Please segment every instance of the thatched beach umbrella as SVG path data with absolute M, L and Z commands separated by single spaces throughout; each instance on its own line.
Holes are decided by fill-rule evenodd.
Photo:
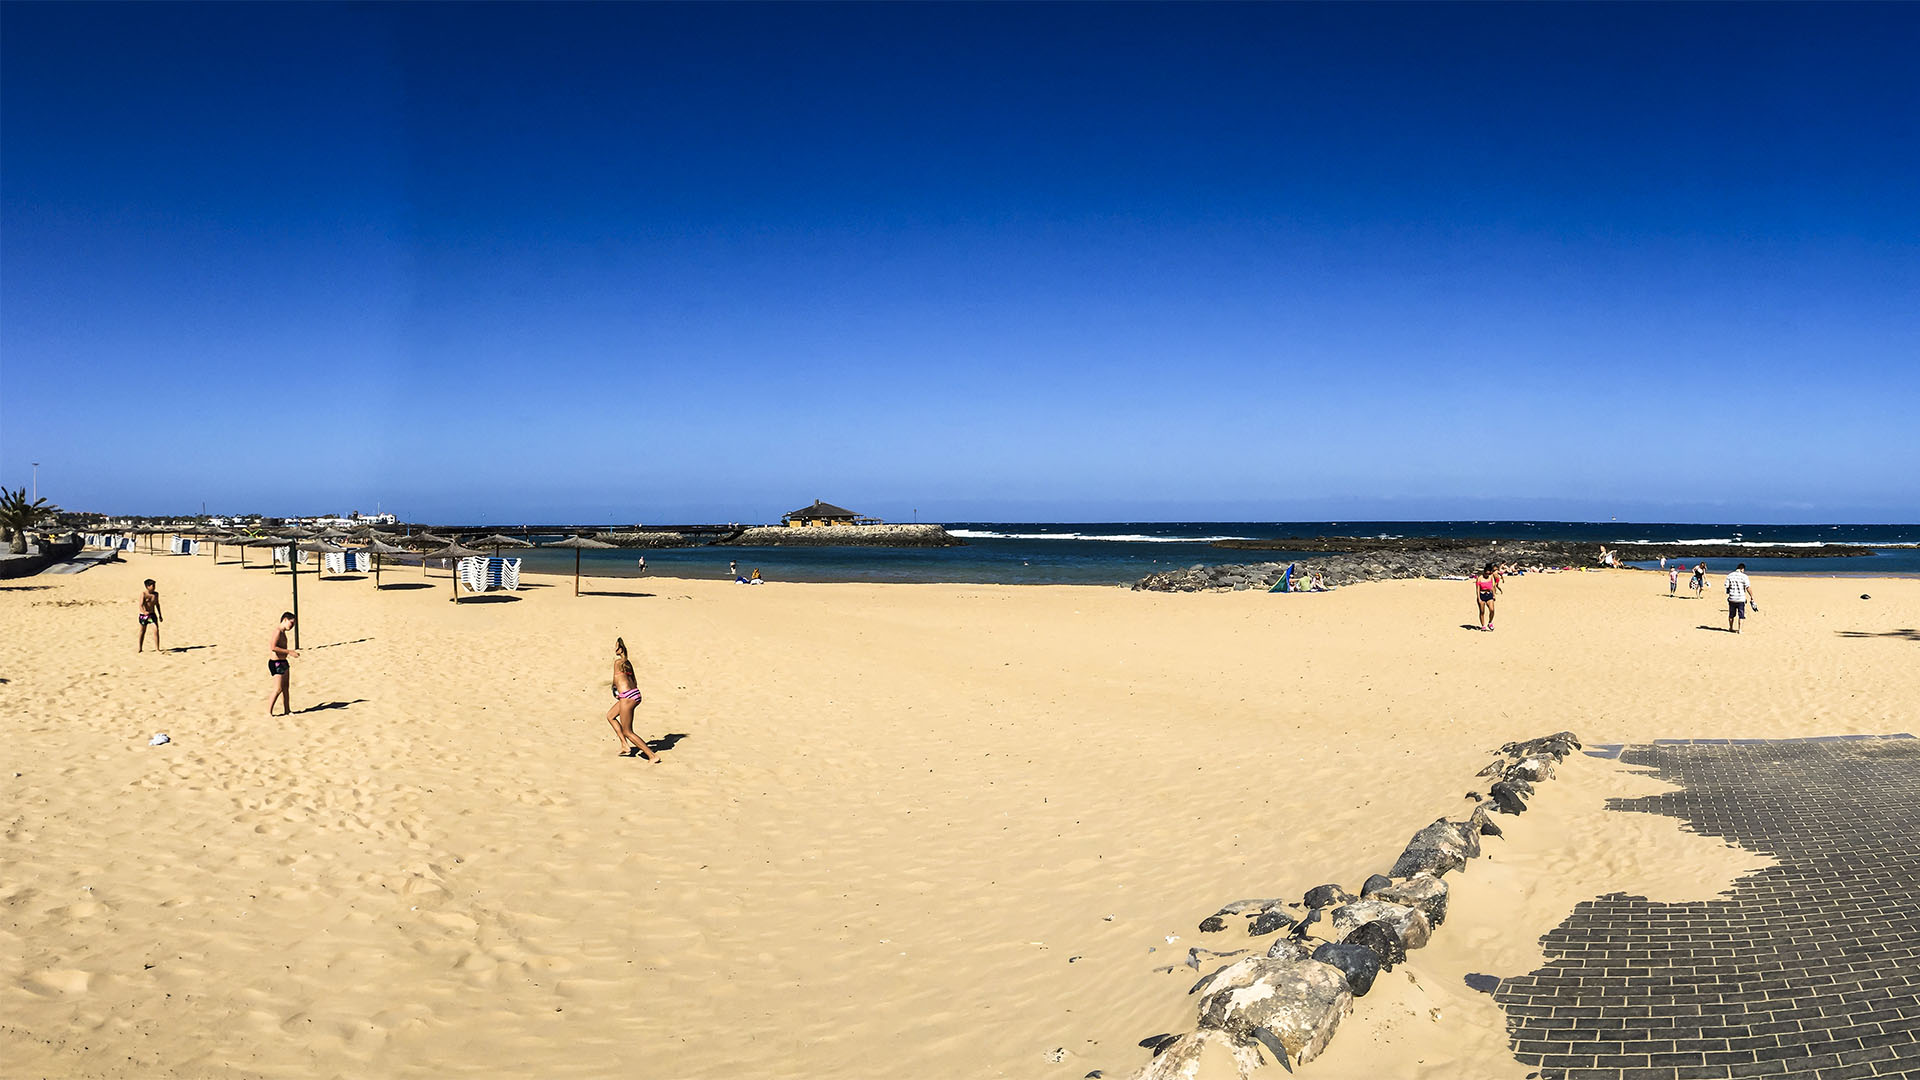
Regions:
M 361 550 L 372 554 L 374 558 L 374 574 L 376 581 L 376 589 L 380 588 L 381 555 L 410 554 L 408 549 L 389 544 L 378 538 L 380 534 L 376 534 L 366 540 Z
M 423 555 L 423 572 L 426 558 L 445 558 L 451 560 L 473 557 L 484 557 L 484 552 L 464 547 L 456 543 L 451 543 L 444 547 Z M 453 576 L 453 601 L 459 602 L 457 567 Z
M 321 538 L 302 542 L 296 546 L 296 550 L 321 555 L 343 553 L 346 549 Z M 316 563 L 316 579 L 321 578 L 324 567 L 324 559 Z
M 466 542 L 472 547 L 490 549 L 497 555 L 498 551 L 502 548 L 530 548 L 534 546 L 531 542 L 499 534 L 495 534 Z
M 576 570 L 575 595 L 579 596 L 580 564 L 580 551 L 587 549 L 614 549 L 615 545 L 576 535 L 562 540 L 544 544 L 539 546 L 550 548 L 573 548 L 576 552 Z

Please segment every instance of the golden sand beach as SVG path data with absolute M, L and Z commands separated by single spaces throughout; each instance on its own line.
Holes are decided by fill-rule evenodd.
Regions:
M 1413 830 L 1458 807 L 1498 743 L 1570 728 L 1590 743 L 1908 731 L 1920 692 L 1920 581 L 1761 577 L 1746 634 L 1725 634 L 1723 604 L 1666 597 L 1665 578 L 1627 571 L 1512 578 L 1493 634 L 1477 632 L 1466 582 L 1388 582 L 1311 595 L 1135 593 L 1119 588 L 736 584 L 659 578 L 594 582 L 576 599 L 569 578 L 536 578 L 521 593 L 452 605 L 445 571 L 393 570 L 378 594 L 367 579 L 300 581 L 303 651 L 293 670 L 294 717 L 268 719 L 265 640 L 289 593 L 286 575 L 202 557 L 137 556 L 81 574 L 0 584 L 0 1063 L 18 1077 L 1038 1077 L 1125 1076 L 1147 1060 L 1138 1039 L 1193 1026 L 1186 949 L 1264 946 L 1237 931 L 1202 936 L 1197 921 L 1238 897 L 1286 896 L 1386 869 Z M 1517 974 L 1539 964 L 1538 938 L 1583 899 L 1620 888 L 1667 900 L 1708 897 L 1761 861 L 1657 817 L 1606 813 L 1605 800 L 1661 789 L 1625 765 L 1576 755 L 1484 859 L 1451 876 L 1454 912 L 1433 942 L 1361 1001 L 1309 1076 L 1518 1077 L 1498 1008 L 1462 983 L 1466 973 Z M 675 737 L 658 766 L 620 757 L 604 719 L 614 636 L 631 645 L 642 689 L 641 734 Z M 145 576 L 160 580 L 168 654 L 135 654 L 135 598 Z

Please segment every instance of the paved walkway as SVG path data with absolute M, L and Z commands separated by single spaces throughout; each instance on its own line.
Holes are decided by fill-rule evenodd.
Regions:
M 1668 905 L 1616 893 L 1583 904 L 1545 939 L 1548 966 L 1525 976 L 1504 980 L 1497 989 L 1520 1062 L 1539 1067 L 1539 1080 L 1677 1080 L 1760 1076 L 1920 1078 L 1920 740 L 1906 735 L 1778 741 L 1722 740 L 1663 742 L 1650 747 L 1596 748 L 1596 754 L 1651 767 L 1682 790 L 1660 796 L 1615 802 L 1614 809 L 1678 816 L 1696 831 L 1774 855 L 1780 865 L 1740 880 L 1725 899 Z

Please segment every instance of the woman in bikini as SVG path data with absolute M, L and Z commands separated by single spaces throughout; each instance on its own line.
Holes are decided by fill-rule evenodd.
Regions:
M 622 747 L 620 757 L 643 756 L 650 761 L 658 760 L 643 740 L 638 739 L 633 730 L 633 718 L 635 710 L 641 699 L 641 693 L 623 639 L 616 638 L 614 671 L 612 689 L 615 701 L 605 717 L 614 729 Z
M 1492 631 L 1495 610 L 1495 600 L 1497 593 L 1501 591 L 1501 578 L 1492 562 L 1486 564 L 1482 572 L 1474 577 L 1473 582 L 1477 596 L 1480 629 L 1484 631 Z

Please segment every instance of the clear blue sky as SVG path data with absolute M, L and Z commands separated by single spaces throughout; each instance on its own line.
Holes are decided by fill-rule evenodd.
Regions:
M 1915 521 L 1920 500 L 1920 5 L 982 5 L 13 5 L 0 9 L 0 482 L 21 486 L 38 459 L 41 494 L 77 509 L 294 513 L 383 507 L 417 519 L 766 520 L 817 497 L 890 518 L 1050 520 L 1533 517 L 1733 521 Z

